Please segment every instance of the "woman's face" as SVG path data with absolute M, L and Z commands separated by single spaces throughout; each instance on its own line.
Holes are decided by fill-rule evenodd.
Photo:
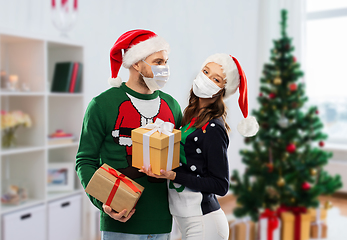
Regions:
M 216 63 L 212 62 L 208 63 L 207 63 L 202 70 L 203 73 L 212 81 L 218 86 L 223 89 L 226 82 L 226 77 L 224 73 L 223 72 L 222 66 Z

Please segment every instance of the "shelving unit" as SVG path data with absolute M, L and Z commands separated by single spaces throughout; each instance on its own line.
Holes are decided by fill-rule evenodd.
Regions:
M 0 240 L 5 236 L 4 221 L 9 215 L 43 206 L 46 226 L 42 226 L 47 240 L 53 228 L 49 225 L 50 209 L 56 211 L 56 206 L 62 202 L 71 200 L 74 206 L 80 206 L 79 201 L 84 204 L 76 214 L 81 212 L 86 201 L 86 197 L 75 173 L 74 185 L 73 190 L 61 192 L 49 192 L 47 185 L 47 171 L 50 163 L 74 163 L 77 150 L 84 110 L 83 77 L 81 93 L 50 93 L 55 63 L 63 61 L 76 61 L 84 63 L 84 45 L 66 40 L 60 41 L 34 36 L 24 36 L 6 32 L 0 30 L 0 70 L 5 70 L 7 74 L 17 74 L 19 81 L 19 91 L 0 90 L 0 102 L 1 110 L 9 111 L 20 110 L 30 115 L 33 125 L 29 128 L 20 127 L 16 133 L 17 137 L 17 145 L 13 148 L 0 150 L 0 194 L 4 193 L 10 184 L 17 185 L 26 189 L 28 193 L 28 200 L 18 205 L 0 205 Z M 75 140 L 72 144 L 49 145 L 47 136 L 59 129 L 74 134 Z M 83 212 L 77 217 L 80 223 L 79 232 L 80 239 L 87 239 L 84 232 L 85 216 Z M 22 83 L 29 87 L 31 91 L 22 91 Z

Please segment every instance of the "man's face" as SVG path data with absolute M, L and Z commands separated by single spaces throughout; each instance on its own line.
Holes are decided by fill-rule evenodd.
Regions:
M 157 52 L 150 55 L 144 60 L 146 62 L 140 61 L 139 64 L 140 71 L 145 77 L 152 78 L 153 78 L 153 74 L 150 66 L 148 65 L 166 65 L 168 60 L 168 56 L 167 51 L 163 50 L 158 52 Z M 146 64 L 147 63 L 149 64 Z

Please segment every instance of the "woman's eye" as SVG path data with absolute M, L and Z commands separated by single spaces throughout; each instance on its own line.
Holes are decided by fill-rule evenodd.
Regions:
M 207 70 L 203 70 L 204 74 L 208 74 L 208 71 Z

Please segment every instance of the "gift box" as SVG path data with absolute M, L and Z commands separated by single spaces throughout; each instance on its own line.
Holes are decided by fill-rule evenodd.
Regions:
M 286 211 L 282 211 L 280 214 L 282 223 L 281 240 L 309 240 L 310 236 L 310 225 L 311 215 L 308 213 L 304 213 L 307 211 L 301 211 L 301 213 L 293 213 L 295 208 L 293 208 L 293 210 Z
M 179 130 L 173 129 L 174 125 L 169 122 L 164 122 L 158 118 L 155 123 L 142 127 L 132 130 L 131 134 L 132 144 L 132 166 L 141 169 L 144 165 L 146 169 L 151 165 L 153 173 L 159 175 L 161 169 L 167 170 L 171 170 L 179 166 L 180 147 L 181 133 Z
M 265 211 L 260 215 L 259 224 L 259 230 L 258 232 L 259 240 L 281 240 L 280 236 L 281 222 L 279 218 L 278 217 L 276 212 L 269 209 L 265 209 Z
M 246 217 L 246 218 L 229 221 L 229 240 L 255 240 L 256 238 L 255 227 L 255 223 L 248 217 Z
M 103 164 L 94 174 L 88 184 L 85 190 L 89 194 L 110 207 L 117 212 L 127 209 L 127 213 L 123 216 L 127 217 L 129 213 L 134 207 L 138 201 L 144 189 L 145 188 L 137 183 L 106 164 Z
M 327 216 L 327 209 L 323 208 L 313 209 L 315 208 L 311 208 L 309 209 L 308 210 L 308 211 L 311 215 L 311 222 L 313 222 L 317 220 L 317 212 L 318 214 L 319 216 L 320 214 L 319 218 L 321 221 L 326 220 Z
M 319 221 L 321 222 L 317 222 L 311 223 L 310 234 L 311 239 L 323 239 L 327 238 L 327 226 L 325 222 Z

